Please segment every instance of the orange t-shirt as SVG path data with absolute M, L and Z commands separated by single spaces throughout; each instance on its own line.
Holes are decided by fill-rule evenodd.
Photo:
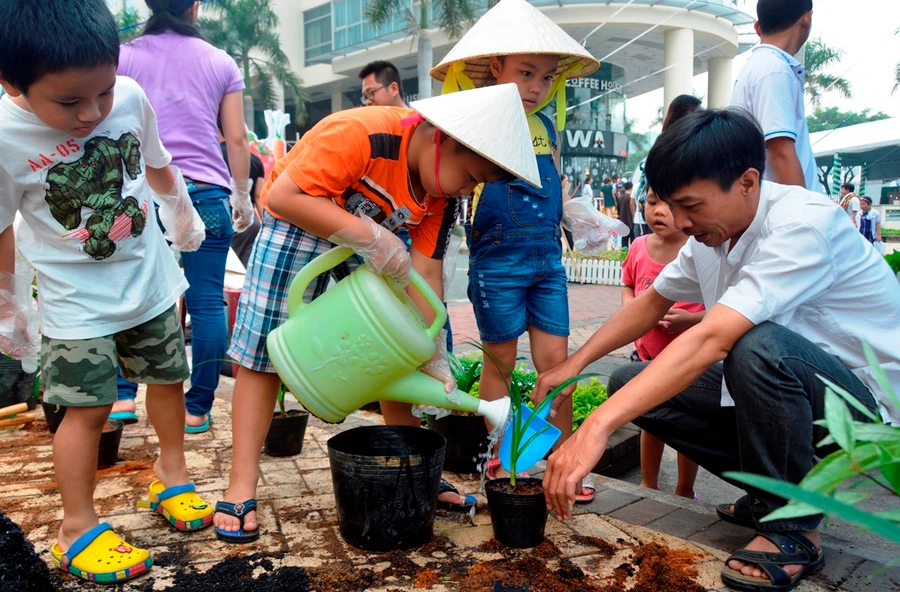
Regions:
M 260 202 L 271 213 L 267 205 L 267 195 L 273 181 L 285 171 L 304 193 L 317 197 L 328 198 L 354 215 L 365 214 L 380 224 L 387 218 L 396 225 L 407 225 L 413 246 L 421 253 L 435 259 L 443 259 L 458 210 L 458 200 L 430 196 L 423 206 L 418 205 L 410 193 L 407 157 L 409 141 L 418 124 L 403 126 L 402 120 L 416 113 L 412 109 L 373 106 L 342 111 L 329 115 L 307 132 L 285 157 L 277 163 L 261 195 Z

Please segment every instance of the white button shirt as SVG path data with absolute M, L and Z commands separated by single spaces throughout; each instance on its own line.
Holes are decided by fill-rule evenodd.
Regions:
M 886 263 L 851 223 L 841 208 L 802 188 L 763 181 L 757 215 L 729 253 L 727 243 L 715 248 L 708 247 L 690 238 L 674 261 L 657 277 L 654 286 L 661 295 L 673 301 L 702 302 L 708 310 L 718 303 L 733 309 L 755 324 L 772 321 L 804 337 L 838 358 L 871 390 L 880 407 L 882 419 L 900 426 L 900 412 L 877 384 L 863 353 L 862 342 L 867 340 L 882 365 L 895 392 L 900 393 L 900 285 Z M 724 388 L 722 406 L 734 405 Z
M 752 114 L 761 126 L 766 141 L 779 137 L 788 137 L 794 140 L 796 152 L 804 174 L 806 188 L 821 193 L 822 189 L 817 174 L 815 159 L 810 142 L 804 103 L 805 68 L 793 56 L 772 45 L 762 44 L 753 49 L 751 55 L 739 73 L 732 92 L 731 105 L 745 110 Z M 774 181 L 772 166 L 766 166 L 764 180 Z

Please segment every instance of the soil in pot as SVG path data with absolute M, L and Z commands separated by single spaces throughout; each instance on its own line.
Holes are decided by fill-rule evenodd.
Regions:
M 446 440 L 437 433 L 408 426 L 367 426 L 348 430 L 329 439 L 328 448 L 340 533 L 348 543 L 366 550 L 383 551 L 411 548 L 425 543 L 432 537 L 437 498 L 444 458 Z
M 65 414 L 67 407 L 43 402 L 41 404 L 50 433 L 55 434 Z
M 56 574 L 51 574 L 46 562 L 37 555 L 33 546 L 16 523 L 11 520 L 0 511 L 0 559 L 0 589 L 21 592 L 51 592 L 60 589 L 62 583 Z
M 517 478 L 515 487 L 511 486 L 509 478 L 490 480 L 484 485 L 495 538 L 506 546 L 517 548 L 529 548 L 540 544 L 544 539 L 544 531 L 548 514 L 541 480 L 532 478 Z
M 301 453 L 309 415 L 306 411 L 298 410 L 289 410 L 283 415 L 279 412 L 275 412 L 267 434 L 264 446 L 265 453 L 270 456 L 280 457 L 297 455 Z
M 447 442 L 444 464 L 444 469 L 455 473 L 466 474 L 477 473 L 478 456 L 483 456 L 487 450 L 489 443 L 488 433 L 483 417 L 476 415 L 460 415 L 452 414 L 439 419 L 431 415 L 427 416 L 428 428 L 440 434 L 446 438 Z
M 20 403 L 27 403 L 29 410 L 35 409 L 37 401 L 34 397 L 34 388 L 37 372 L 29 373 L 23 372 L 20 360 L 12 360 L 0 359 L 0 409 Z
M 106 469 L 115 465 L 118 459 L 118 451 L 124 427 L 124 423 L 120 420 L 114 419 L 107 419 L 101 435 L 98 456 L 98 470 Z

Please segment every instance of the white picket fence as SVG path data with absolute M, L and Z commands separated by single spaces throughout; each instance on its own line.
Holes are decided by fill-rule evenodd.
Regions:
M 622 261 L 587 259 L 575 259 L 571 257 L 564 257 L 563 261 L 566 271 L 568 281 L 584 284 L 594 284 L 622 286 Z

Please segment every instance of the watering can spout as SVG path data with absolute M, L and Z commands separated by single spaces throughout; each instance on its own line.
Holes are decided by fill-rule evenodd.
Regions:
M 445 391 L 444 383 L 419 371 L 415 371 L 382 388 L 375 398 L 409 403 L 415 405 L 428 405 L 441 408 L 473 413 L 486 417 L 496 430 L 505 430 L 510 416 L 510 408 L 511 404 L 509 398 L 505 398 L 495 401 L 486 401 L 478 399 L 462 391 L 457 391 L 448 396 Z

